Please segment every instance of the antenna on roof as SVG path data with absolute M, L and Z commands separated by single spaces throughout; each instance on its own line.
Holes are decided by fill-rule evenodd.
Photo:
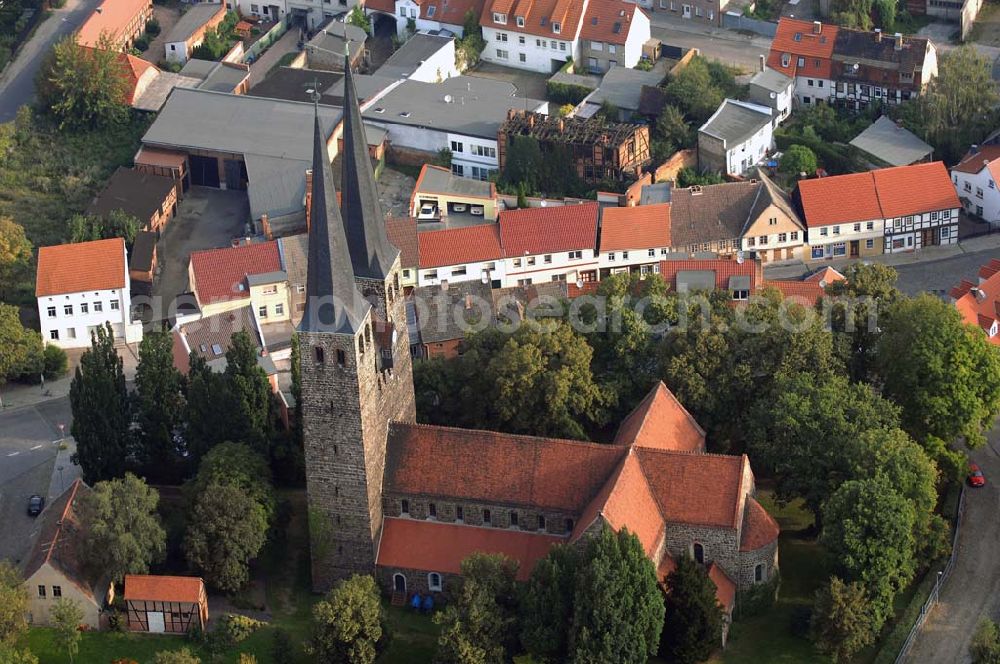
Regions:
M 320 86 L 317 79 L 315 77 L 313 83 L 307 87 L 306 92 L 310 97 L 316 106 L 321 99 Z

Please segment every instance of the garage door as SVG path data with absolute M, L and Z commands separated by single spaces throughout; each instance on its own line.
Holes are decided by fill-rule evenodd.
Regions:
M 164 616 L 163 612 L 147 612 L 148 627 L 148 631 L 152 633 L 162 633 L 165 631 Z
M 214 157 L 207 157 L 194 155 L 190 155 L 189 158 L 191 181 L 192 185 L 219 188 L 220 184 L 218 159 Z

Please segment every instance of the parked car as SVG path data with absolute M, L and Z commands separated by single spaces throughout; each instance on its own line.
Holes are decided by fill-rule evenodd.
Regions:
M 483 206 L 471 206 L 470 211 L 471 214 L 479 216 L 483 216 L 484 212 Z
M 419 219 L 431 219 L 436 218 L 437 214 L 437 206 L 433 204 L 429 203 L 424 203 L 420 208 L 417 217 Z
M 27 511 L 28 515 L 34 517 L 39 515 L 43 511 L 45 503 L 44 497 L 37 495 L 32 495 L 29 499 L 28 507 Z
M 981 487 L 985 486 L 986 482 L 985 476 L 979 466 L 974 463 L 970 463 L 969 467 L 969 471 L 967 479 L 968 483 L 971 487 Z
M 467 205 L 463 203 L 453 203 L 452 208 L 453 212 L 459 213 L 466 212 L 467 208 Z

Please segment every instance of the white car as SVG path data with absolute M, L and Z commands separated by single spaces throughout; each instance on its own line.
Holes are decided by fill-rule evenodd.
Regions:
M 454 203 L 452 207 L 453 212 L 460 213 L 466 212 L 467 208 L 467 204 L 458 203 Z
M 436 204 L 426 203 L 421 205 L 417 217 L 419 219 L 432 219 L 437 217 L 437 208 Z
M 484 210 L 483 206 L 471 206 L 470 211 L 471 215 L 484 216 Z

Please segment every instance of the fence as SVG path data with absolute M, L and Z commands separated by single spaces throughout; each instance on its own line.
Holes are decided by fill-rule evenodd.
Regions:
M 957 542 L 963 518 L 965 506 L 965 486 L 963 486 L 960 496 L 952 542 L 952 550 L 948 562 L 943 570 L 938 572 L 938 578 L 935 584 L 923 606 L 895 661 L 895 664 L 902 664 L 906 659 L 913 644 L 917 637 L 931 610 L 938 602 L 940 589 L 953 570 L 957 557 Z
M 751 18 L 735 12 L 725 12 L 723 15 L 723 27 L 736 30 L 743 30 L 771 38 L 775 37 L 777 29 L 777 23 Z
M 262 52 L 283 36 L 289 27 L 286 20 L 282 20 L 277 23 L 263 36 L 249 47 L 246 52 L 243 61 L 248 63 L 256 60 Z

